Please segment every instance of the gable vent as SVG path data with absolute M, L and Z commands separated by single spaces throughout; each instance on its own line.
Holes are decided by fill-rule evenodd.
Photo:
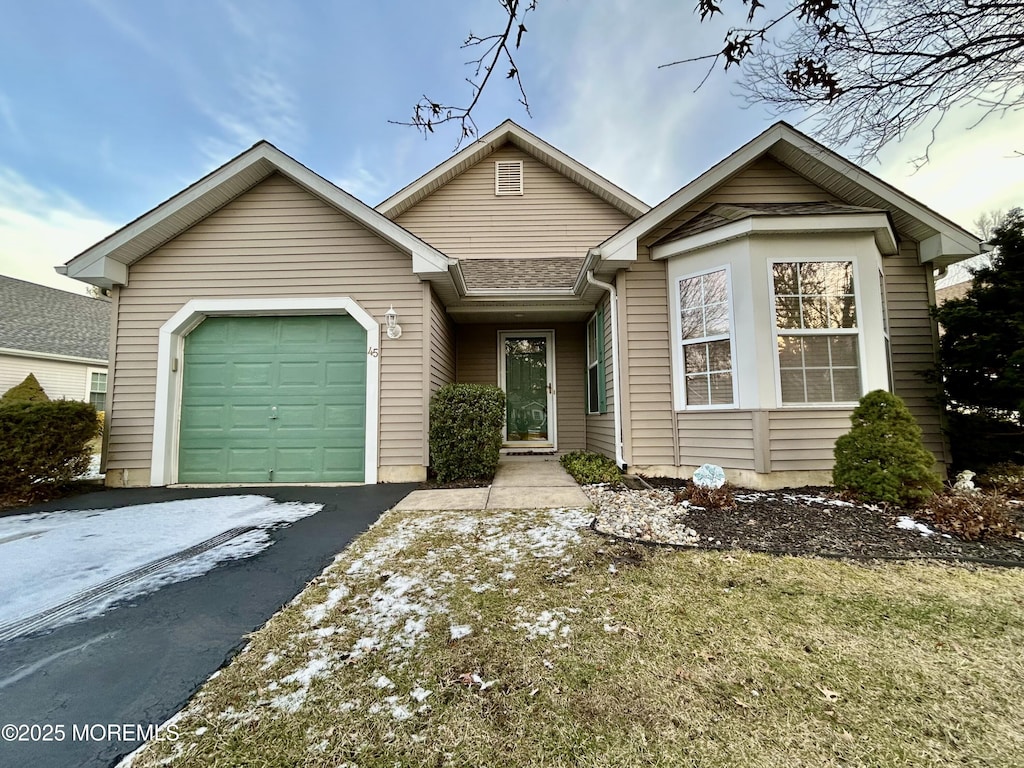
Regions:
M 504 195 L 523 195 L 523 172 L 522 161 L 495 161 L 495 194 L 499 196 Z

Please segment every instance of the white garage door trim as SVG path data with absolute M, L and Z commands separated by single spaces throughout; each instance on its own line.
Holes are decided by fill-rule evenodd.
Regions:
M 151 486 L 163 486 L 177 483 L 177 451 L 181 393 L 180 361 L 183 353 L 185 336 L 208 316 L 278 316 L 348 314 L 367 331 L 367 370 L 365 460 L 365 483 L 377 483 L 378 451 L 379 362 L 380 324 L 351 297 L 316 298 L 192 299 L 159 328 L 157 375 L 152 453 Z

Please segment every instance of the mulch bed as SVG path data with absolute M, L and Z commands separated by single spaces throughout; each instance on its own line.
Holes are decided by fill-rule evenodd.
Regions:
M 1024 562 L 1024 539 L 1001 537 L 978 542 L 969 542 L 944 534 L 923 535 L 917 531 L 900 529 L 895 525 L 902 515 L 927 524 L 925 517 L 910 510 L 858 504 L 850 506 L 827 503 L 831 500 L 844 501 L 838 493 L 827 487 L 800 488 L 758 492 L 736 489 L 737 503 L 733 509 L 707 509 L 692 507 L 685 510 L 685 523 L 700 535 L 700 546 L 811 555 L 847 556 L 861 558 L 920 558 L 937 557 Z M 655 488 L 683 488 L 685 481 L 666 478 L 645 478 Z M 1006 512 L 1024 525 L 1024 504 L 1010 502 Z

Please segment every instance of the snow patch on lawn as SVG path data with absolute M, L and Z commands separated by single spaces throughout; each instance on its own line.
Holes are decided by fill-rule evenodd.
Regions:
M 175 554 L 235 528 L 251 527 L 255 529 L 184 561 L 165 566 L 157 572 L 124 585 L 66 617 L 61 624 L 100 614 L 114 603 L 155 590 L 167 584 L 197 577 L 224 562 L 253 556 L 272 545 L 271 530 L 320 511 L 320 504 L 279 503 L 267 497 L 247 495 L 191 499 L 109 509 L 60 511 L 0 517 L 0 625 L 15 622 L 54 607 L 127 572 Z

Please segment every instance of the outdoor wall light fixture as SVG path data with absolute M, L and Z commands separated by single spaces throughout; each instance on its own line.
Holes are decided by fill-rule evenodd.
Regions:
M 398 325 L 398 315 L 392 305 L 385 314 L 387 335 L 389 339 L 397 339 L 401 337 L 402 333 L 402 329 L 400 325 Z

